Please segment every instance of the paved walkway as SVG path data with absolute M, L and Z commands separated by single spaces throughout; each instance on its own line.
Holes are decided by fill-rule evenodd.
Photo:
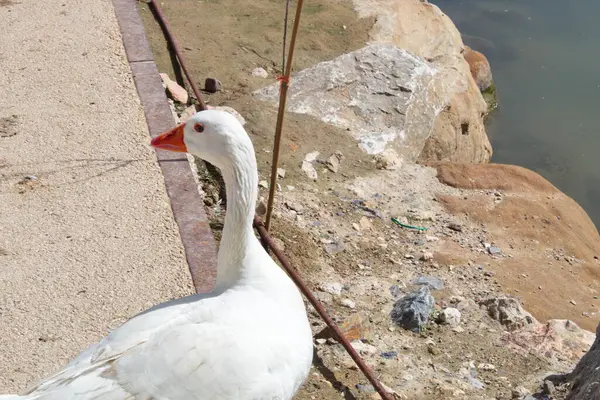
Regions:
M 117 22 L 110 0 L 50 0 L 34 1 L 0 1 L 0 197 L 0 393 L 16 392 L 60 367 L 84 348 L 139 311 L 163 300 L 192 293 L 192 287 L 180 239 L 165 189 L 164 180 L 149 141 L 146 122 L 125 55 Z

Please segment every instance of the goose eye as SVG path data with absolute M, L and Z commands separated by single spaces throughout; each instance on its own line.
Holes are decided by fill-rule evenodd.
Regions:
M 201 124 L 201 123 L 197 123 L 194 125 L 194 129 L 195 131 L 200 133 L 204 131 L 204 125 Z

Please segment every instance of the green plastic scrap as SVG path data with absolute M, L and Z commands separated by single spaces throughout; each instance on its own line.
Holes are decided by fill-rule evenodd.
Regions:
M 392 221 L 398 225 L 405 228 L 414 229 L 422 231 L 425 231 L 429 228 L 423 227 L 412 226 L 410 225 L 404 224 L 397 219 L 393 217 L 392 216 Z

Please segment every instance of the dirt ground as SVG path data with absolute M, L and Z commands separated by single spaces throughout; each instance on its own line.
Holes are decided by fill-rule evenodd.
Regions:
M 527 309 L 543 322 L 548 318 L 568 318 L 591 330 L 599 317 L 591 312 L 593 291 L 584 285 L 595 285 L 596 274 L 589 262 L 574 275 L 564 266 L 577 262 L 578 253 L 562 246 L 566 234 L 578 229 L 557 230 L 551 240 L 546 236 L 531 236 L 530 240 L 546 241 L 542 257 L 560 258 L 550 277 L 537 263 L 543 258 L 530 258 L 531 247 L 523 246 L 515 257 L 491 257 L 481 243 L 488 240 L 508 252 L 513 250 L 514 243 L 502 240 L 512 236 L 504 228 L 508 214 L 517 222 L 522 198 L 513 199 L 501 176 L 489 174 L 474 187 L 458 179 L 465 171 L 449 171 L 439 182 L 436 169 L 409 165 L 399 171 L 378 171 L 372 158 L 361 151 L 349 134 L 306 116 L 286 113 L 280 165 L 286 172 L 278 192 L 272 231 L 292 262 L 339 323 L 365 312 L 372 332 L 367 342 L 378 351 L 363 355 L 384 383 L 398 391 L 397 398 L 414 399 L 466 398 L 473 399 L 511 399 L 514 386 L 523 385 L 533 390 L 538 378 L 551 369 L 567 368 L 573 360 L 547 351 L 545 356 L 525 347 L 509 348 L 504 340 L 503 327 L 478 306 L 479 300 L 511 292 L 524 300 Z M 261 0 L 241 7 L 231 0 L 184 1 L 164 3 L 163 9 L 201 88 L 205 77 L 215 77 L 222 82 L 224 91 L 203 96 L 210 106 L 229 105 L 242 114 L 256 151 L 261 179 L 268 181 L 276 108 L 253 99 L 250 92 L 273 83 L 280 69 L 283 3 Z M 328 0 L 306 5 L 294 67 L 295 71 L 364 46 L 374 20 L 357 18 L 350 2 Z M 445 289 L 435 291 L 436 310 L 458 302 L 465 321 L 461 330 L 433 323 L 424 332 L 414 333 L 397 329 L 388 316 L 396 296 L 389 291 L 396 285 L 403 294 L 414 288 L 413 278 L 429 274 L 444 279 Z M 377 399 L 338 343 L 331 340 L 316 345 L 314 371 L 296 399 Z M 163 35 L 145 4 L 139 4 L 159 70 L 176 77 Z M 224 212 L 215 183 L 203 173 L 207 210 L 217 240 L 219 236 Z M 317 181 L 309 181 L 299 167 L 307 152 L 320 151 L 315 167 L 320 175 Z M 391 223 L 389 216 L 405 217 L 410 224 L 428 226 L 427 233 L 403 229 Z M 323 163 L 337 150 L 346 156 L 338 173 L 330 172 Z M 342 295 L 331 295 L 322 287 L 333 282 L 343 283 Z M 527 182 L 517 189 L 538 190 L 546 196 L 544 183 Z M 313 310 L 310 317 L 316 334 L 325 327 Z M 535 203 L 528 212 L 541 222 L 552 209 L 534 212 Z M 251 71 L 258 66 L 268 71 L 270 78 L 253 77 Z M 484 213 L 480 201 L 497 205 L 497 212 Z M 571 207 L 571 203 L 554 193 L 560 208 Z M 584 221 L 579 239 L 593 233 Z M 447 229 L 450 222 L 462 225 L 462 233 Z M 398 356 L 386 360 L 379 354 L 397 350 Z M 494 371 L 479 370 L 477 366 L 494 363 Z M 495 202 L 495 192 L 502 192 L 503 203 Z M 419 260 L 425 253 L 432 253 L 432 259 Z M 572 345 L 577 356 L 585 349 Z M 518 229 L 515 234 L 527 237 L 527 232 Z M 587 249 L 585 255 L 593 259 L 592 250 Z M 483 382 L 485 389 L 473 388 Z M 264 187 L 260 196 L 268 196 Z M 356 304 L 349 308 L 347 299 Z

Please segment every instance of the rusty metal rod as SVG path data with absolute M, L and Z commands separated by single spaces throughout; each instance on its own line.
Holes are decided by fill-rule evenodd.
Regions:
M 284 75 L 280 78 L 281 80 L 279 101 L 279 105 L 273 149 L 269 194 L 267 202 L 267 210 L 265 220 L 265 229 L 269 232 L 271 220 L 273 205 L 276 192 L 276 187 L 278 175 L 277 171 L 278 167 L 283 123 L 290 77 L 295 46 L 303 4 L 303 0 L 298 0 L 293 28 L 290 44 L 289 54 L 286 62 Z
M 276 245 L 266 230 L 263 224 L 257 216 L 254 217 L 254 225 L 262 239 L 266 242 L 283 266 L 286 272 L 298 287 L 303 294 L 309 301 L 325 322 L 333 331 L 336 338 L 343 346 L 376 390 L 384 400 L 392 400 L 392 396 L 385 390 L 372 371 L 361 358 L 351 344 L 328 314 L 324 307 L 312 293 L 281 251 Z
M 149 3 L 154 10 L 159 20 L 158 22 L 162 27 L 168 42 L 172 47 L 179 61 L 180 66 L 184 73 L 198 102 L 197 110 L 200 111 L 208 109 L 203 101 L 199 90 L 195 82 L 192 78 L 186 66 L 186 64 L 178 44 L 171 32 L 167 21 L 158 2 L 154 0 L 150 0 Z
M 392 396 L 386 391 L 370 369 L 345 337 L 339 328 L 327 313 L 323 306 L 316 298 L 309 289 L 281 251 L 275 244 L 262 223 L 259 218 L 255 216 L 254 221 L 254 226 L 257 230 L 263 241 L 267 243 L 270 248 L 281 263 L 286 272 L 309 301 L 327 325 L 333 331 L 336 338 L 344 347 L 351 357 L 379 394 L 383 400 L 393 400 Z M 150 5 L 155 9 L 159 22 L 162 26 L 168 41 L 172 46 L 179 61 L 180 65 L 186 76 L 199 103 L 199 107 L 200 111 L 207 109 L 205 104 L 202 100 L 200 92 L 189 74 L 182 56 L 158 3 L 154 0 L 150 0 Z

